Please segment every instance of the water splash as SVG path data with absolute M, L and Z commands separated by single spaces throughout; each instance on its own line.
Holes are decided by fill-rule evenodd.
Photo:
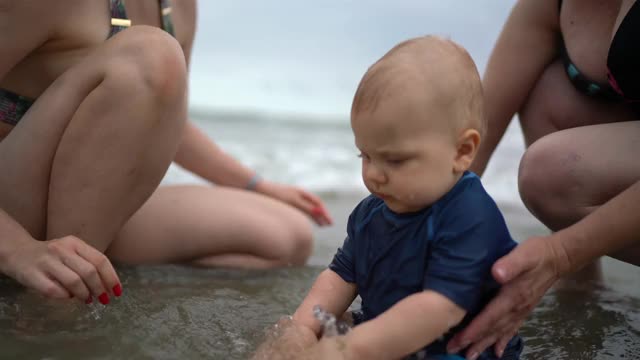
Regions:
M 100 320 L 106 308 L 106 306 L 94 302 L 92 303 L 87 305 L 88 310 L 87 315 L 94 320 Z
M 322 335 L 329 337 L 347 334 L 352 328 L 344 321 L 337 320 L 335 316 L 321 308 L 318 304 L 313 309 L 314 317 L 321 322 L 323 328 Z

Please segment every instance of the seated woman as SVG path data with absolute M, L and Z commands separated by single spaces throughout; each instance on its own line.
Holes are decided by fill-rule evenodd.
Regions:
M 187 71 L 195 30 L 196 0 L 167 1 L 149 0 L 101 0 L 74 1 L 60 0 L 54 7 L 43 2 L 0 0 L 0 47 L 4 50 L 0 62 L 0 203 L 0 271 L 25 285 L 51 297 L 74 297 L 86 302 L 97 296 L 104 303 L 109 301 L 109 294 L 120 295 L 123 289 L 109 260 L 131 264 L 179 262 L 207 266 L 262 268 L 304 264 L 312 249 L 312 232 L 306 214 L 322 226 L 332 223 L 320 199 L 304 190 L 263 180 L 221 150 L 187 119 Z M 158 186 L 172 160 L 218 186 Z

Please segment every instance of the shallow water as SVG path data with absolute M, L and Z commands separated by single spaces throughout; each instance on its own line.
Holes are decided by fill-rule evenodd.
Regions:
M 341 242 L 346 216 L 359 197 L 327 198 L 337 223 L 333 228 L 319 231 L 315 254 L 307 267 L 265 271 L 239 271 L 194 269 L 180 266 L 119 267 L 119 274 L 123 283 L 124 295 L 106 307 L 95 303 L 91 305 L 46 300 L 32 293 L 27 293 L 9 279 L 0 278 L 0 359 L 173 359 L 177 358 L 246 359 L 265 334 L 265 330 L 281 316 L 293 312 L 316 276 L 324 267 Z M 566 282 L 563 287 L 550 291 L 521 330 L 527 345 L 522 359 L 640 359 L 640 270 L 612 260 L 606 260 L 603 267 L 604 276 L 597 280 Z M 503 207 L 514 236 L 519 239 L 543 230 L 522 209 Z

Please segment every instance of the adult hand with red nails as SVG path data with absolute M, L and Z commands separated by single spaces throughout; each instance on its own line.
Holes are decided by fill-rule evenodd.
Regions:
M 255 191 L 279 200 L 295 207 L 302 211 L 312 218 L 318 225 L 323 226 L 331 225 L 333 221 L 326 208 L 323 202 L 318 196 L 314 195 L 307 191 L 294 186 L 279 184 L 265 180 L 261 180 L 255 187 Z
M 103 304 L 109 304 L 109 294 L 119 297 L 122 293 L 121 283 L 112 265 L 106 256 L 75 236 L 67 236 L 47 241 L 39 241 L 32 239 L 18 242 L 2 263 L 0 270 L 25 286 L 51 298 L 68 298 L 73 297 L 89 304 L 94 296 Z

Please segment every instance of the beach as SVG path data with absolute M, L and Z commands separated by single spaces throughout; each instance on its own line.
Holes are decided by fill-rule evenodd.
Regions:
M 290 0 L 274 2 L 245 2 L 233 0 L 199 1 L 199 25 L 190 66 L 189 118 L 223 149 L 266 179 L 301 187 L 321 196 L 335 222 L 328 228 L 314 227 L 315 245 L 307 266 L 261 271 L 194 268 L 180 265 L 130 266 L 115 264 L 125 292 L 108 306 L 46 299 L 19 286 L 14 280 L 0 276 L 0 359 L 247 359 L 271 327 L 281 317 L 293 312 L 319 273 L 324 270 L 345 237 L 347 218 L 353 208 L 367 193 L 360 176 L 360 164 L 349 123 L 350 103 L 360 78 L 369 65 L 399 41 L 430 33 L 450 38 L 467 48 L 482 74 L 493 45 L 515 1 L 396 1 L 372 0 L 368 2 L 329 0 L 315 4 Z M 600 272 L 571 277 L 549 291 L 520 330 L 525 341 L 524 360 L 595 360 L 640 359 L 640 268 L 604 257 Z M 517 187 L 517 166 L 525 149 L 518 122 L 514 118 L 482 178 L 485 187 L 501 209 L 514 240 L 521 242 L 532 236 L 549 234 L 549 230 L 529 213 L 520 200 Z M 216 186 L 172 164 L 161 185 L 192 184 Z
M 305 295 L 315 278 L 326 266 L 344 237 L 347 216 L 362 194 L 324 194 L 322 196 L 335 220 L 335 226 L 324 229 L 316 228 L 315 251 L 307 266 L 266 271 L 249 271 L 195 268 L 174 265 L 129 267 L 119 265 L 117 269 L 124 288 L 124 295 L 106 306 L 95 303 L 89 306 L 76 302 L 46 300 L 34 293 L 26 292 L 9 278 L 0 278 L 0 359 L 174 359 L 178 358 L 247 359 L 275 322 L 281 317 L 292 313 Z M 605 258 L 603 278 L 574 279 L 548 293 L 521 329 L 525 344 L 523 359 L 593 360 L 640 359 L 640 274 L 637 268 Z M 519 239 L 546 232 L 524 209 L 501 205 L 513 236 Z

